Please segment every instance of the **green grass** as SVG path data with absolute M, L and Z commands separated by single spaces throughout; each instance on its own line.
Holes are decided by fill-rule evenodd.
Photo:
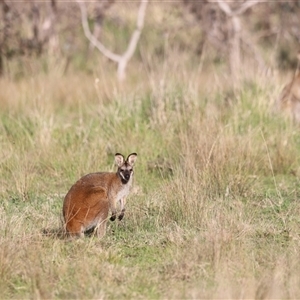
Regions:
M 94 70 L 88 74 L 79 71 L 62 76 L 50 67 L 47 72 L 14 81 L 1 77 L 0 87 L 0 298 L 69 299 L 99 298 L 104 299 L 176 299 L 223 298 L 233 299 L 266 298 L 295 299 L 300 297 L 299 267 L 300 223 L 299 184 L 300 135 L 298 126 L 273 112 L 272 100 L 276 98 L 279 84 L 277 77 L 251 76 L 254 70 L 237 85 L 224 73 L 225 65 L 210 65 L 206 60 L 204 68 L 198 66 L 197 57 L 191 56 L 186 48 L 194 41 L 178 33 L 183 50 L 173 47 L 177 31 L 171 32 L 170 45 L 157 40 L 153 32 L 145 32 L 151 39 L 142 43 L 135 58 L 129 64 L 127 81 L 121 86 L 116 83 L 112 66 L 98 58 L 93 68 L 90 61 L 85 70 Z M 94 171 L 114 171 L 113 159 L 115 152 L 127 153 L 138 152 L 134 187 L 128 201 L 125 219 L 120 222 L 110 222 L 106 235 L 101 241 L 93 236 L 71 241 L 56 235 L 43 235 L 43 228 L 57 232 L 61 227 L 63 198 L 73 183 L 83 175 Z M 114 45 L 118 50 L 123 45 Z M 112 30 L 122 32 L 119 27 Z
M 24 103 L 23 94 L 27 82 L 15 83 L 15 98 L 3 100 L 1 116 L 1 204 L 0 298 L 101 298 L 108 299 L 123 298 L 161 299 L 188 298 L 299 298 L 299 259 L 297 253 L 300 241 L 298 229 L 300 220 L 298 163 L 299 159 L 299 134 L 296 126 L 273 114 L 267 101 L 271 88 L 242 86 L 227 107 L 222 101 L 222 92 L 203 95 L 202 89 L 189 91 L 187 82 L 178 83 L 172 79 L 160 90 L 138 88 L 130 93 L 119 91 L 107 102 L 101 101 L 95 90 L 82 100 L 84 90 L 92 89 L 93 78 L 83 76 L 81 85 L 72 86 L 71 79 L 67 77 L 58 82 L 56 91 L 49 89 L 46 98 L 39 97 L 39 103 L 29 96 Z M 126 217 L 121 223 L 110 223 L 105 237 L 99 241 L 95 236 L 73 241 L 54 236 L 43 236 L 43 229 L 58 230 L 61 226 L 61 213 L 63 197 L 73 182 L 83 174 L 100 170 L 113 170 L 113 153 L 120 152 L 127 154 L 133 151 L 138 153 L 135 176 L 135 186 L 129 199 Z M 75 101 L 62 103 L 58 94 L 63 84 L 67 95 Z M 46 81 L 36 79 L 36 84 L 47 89 Z

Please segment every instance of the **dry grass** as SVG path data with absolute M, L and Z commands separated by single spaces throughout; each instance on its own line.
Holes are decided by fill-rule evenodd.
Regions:
M 173 47 L 174 36 L 168 37 L 150 51 L 145 40 L 140 49 L 139 58 L 131 62 L 127 82 L 122 86 L 116 84 L 112 66 L 100 58 L 102 64 L 89 75 L 79 72 L 62 76 L 56 69 L 51 73 L 14 81 L 6 79 L 0 79 L 0 202 L 0 298 L 24 298 L 47 299 L 61 298 L 138 299 L 197 299 L 201 298 L 252 299 L 296 299 L 300 297 L 299 260 L 299 175 L 300 139 L 298 127 L 273 113 L 272 102 L 279 90 L 280 82 L 276 76 L 257 75 L 254 69 L 248 68 L 238 86 L 233 84 L 223 65 L 215 66 L 191 56 L 185 50 L 179 61 L 179 50 Z M 115 152 L 129 153 L 134 151 L 138 153 L 135 176 L 135 187 L 129 200 L 126 218 L 118 223 L 110 223 L 106 236 L 100 241 L 93 237 L 72 241 L 62 239 L 56 235 L 43 235 L 43 228 L 57 232 L 61 226 L 62 200 L 69 187 L 83 174 L 100 170 L 113 170 L 113 156 Z M 165 20 L 161 15 L 156 14 L 158 28 Z M 150 42 L 155 38 L 148 31 Z
M 106 98 L 108 91 L 100 89 L 92 77 L 68 77 L 58 80 L 49 77 L 32 79 L 28 81 L 2 83 L 1 144 L 1 245 L 0 254 L 1 298 L 219 298 L 294 299 L 299 297 L 299 232 L 298 176 L 299 138 L 296 128 L 271 112 L 269 103 L 272 87 L 259 86 L 255 81 L 250 89 L 246 85 L 227 99 L 224 91 L 206 94 L 196 82 L 186 81 L 182 73 L 172 71 L 168 81 L 152 79 L 132 91 L 117 89 Z M 136 172 L 136 187 L 129 201 L 126 219 L 119 224 L 111 224 L 103 241 L 92 238 L 70 242 L 55 236 L 43 236 L 43 228 L 59 229 L 62 199 L 71 184 L 82 174 L 103 169 L 112 170 L 112 153 L 121 150 L 125 152 L 136 151 L 140 154 Z

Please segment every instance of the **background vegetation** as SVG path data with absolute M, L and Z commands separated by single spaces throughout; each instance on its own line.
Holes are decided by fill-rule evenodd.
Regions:
M 116 81 L 115 67 L 95 51 L 89 59 L 80 51 L 74 55 L 66 72 L 63 56 L 54 57 L 45 53 L 41 56 L 26 56 L 6 61 L 5 73 L 0 80 L 0 298 L 23 298 L 46 299 L 60 298 L 139 299 L 225 298 L 232 299 L 296 299 L 300 297 L 299 173 L 300 145 L 299 127 L 280 114 L 274 112 L 273 103 L 290 75 L 278 69 L 278 63 L 274 60 L 270 65 L 271 72 L 261 72 L 250 59 L 245 58 L 238 83 L 230 76 L 226 60 L 220 59 L 214 48 L 208 48 L 201 57 L 195 48 L 200 28 L 188 26 L 177 6 L 170 3 L 150 6 L 145 27 L 138 50 L 130 63 L 126 80 L 122 85 Z M 135 171 L 135 184 L 127 205 L 127 213 L 121 222 L 110 223 L 106 236 L 102 240 L 92 237 L 70 241 L 55 235 L 43 235 L 43 229 L 55 231 L 61 227 L 62 201 L 70 186 L 82 175 L 99 170 L 114 171 L 113 158 L 115 152 L 127 154 L 137 151 L 138 155 Z M 126 44 L 125 36 L 120 33 L 128 28 L 117 28 L 108 20 L 105 24 L 106 34 L 118 32 L 118 46 Z M 87 50 L 88 44 L 79 28 L 80 46 Z M 263 54 L 272 53 L 272 45 L 266 45 Z M 186 10 L 185 18 L 193 18 Z

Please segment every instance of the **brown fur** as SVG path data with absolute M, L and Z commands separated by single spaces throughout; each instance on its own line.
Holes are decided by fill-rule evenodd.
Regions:
M 118 166 L 117 173 L 109 172 L 104 172 L 92 173 L 84 176 L 73 185 L 65 197 L 63 207 L 63 215 L 65 223 L 65 227 L 66 231 L 69 235 L 82 237 L 86 231 L 96 227 L 98 237 L 100 238 L 104 236 L 106 232 L 106 226 L 110 209 L 112 213 L 111 221 L 115 220 L 117 213 L 116 205 L 120 201 L 121 208 L 121 212 L 119 216 L 119 221 L 124 217 L 126 198 L 129 193 L 133 177 L 133 166 L 137 157 L 136 153 L 131 153 L 125 161 L 122 154 L 117 153 L 115 156 L 115 161 Z

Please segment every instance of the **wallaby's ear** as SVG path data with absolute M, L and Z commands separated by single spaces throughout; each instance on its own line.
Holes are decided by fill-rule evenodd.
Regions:
M 118 153 L 116 153 L 115 156 L 115 162 L 118 167 L 121 167 L 124 163 L 124 156 L 122 154 Z
M 127 162 L 132 166 L 133 166 L 137 158 L 137 154 L 135 153 L 131 153 L 127 158 Z

